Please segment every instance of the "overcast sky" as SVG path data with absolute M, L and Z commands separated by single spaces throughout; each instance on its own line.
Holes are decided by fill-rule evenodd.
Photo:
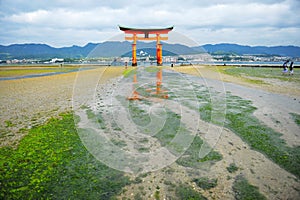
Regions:
M 273 46 L 278 45 L 293 45 L 300 46 L 300 0 L 182 0 L 141 0 L 137 1 L 123 0 L 6 0 L 0 0 L 0 44 L 6 45 L 14 43 L 45 43 L 57 47 L 76 45 L 82 46 L 90 42 L 103 42 L 122 32 L 118 29 L 118 25 L 140 28 L 174 26 L 174 30 L 195 41 L 200 45 L 210 43 L 235 43 L 252 46 L 259 45 Z

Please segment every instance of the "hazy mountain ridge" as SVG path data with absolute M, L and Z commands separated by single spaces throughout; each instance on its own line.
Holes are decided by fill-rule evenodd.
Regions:
M 124 55 L 130 55 L 132 43 L 127 41 L 122 42 L 112 41 L 99 43 L 89 43 L 82 47 L 74 45 L 70 47 L 55 48 L 45 44 L 14 44 L 6 46 L 0 44 L 0 60 L 17 59 L 35 59 L 64 58 L 75 58 L 98 57 L 114 57 Z M 163 43 L 163 50 L 178 55 L 202 53 L 205 51 L 212 54 L 235 54 L 239 55 L 252 54 L 256 55 L 260 54 L 269 55 L 276 55 L 294 57 L 300 57 L 300 47 L 294 46 L 275 46 L 271 47 L 261 46 L 247 46 L 235 44 L 228 44 L 224 43 L 220 44 L 208 44 L 196 47 L 189 47 L 184 45 Z M 150 49 L 156 48 L 156 42 L 145 43 L 143 42 L 137 42 L 137 50 Z M 150 54 L 154 54 L 152 50 Z
M 78 46 L 65 47 L 59 48 L 55 48 L 45 44 L 14 44 L 7 46 L 0 45 L 0 59 L 4 60 L 7 59 L 31 59 L 29 58 L 38 59 L 43 59 L 59 57 L 60 58 L 79 58 L 84 57 L 98 45 L 96 44 L 90 43 L 82 47 Z
M 220 44 L 211 45 L 213 44 L 207 44 L 200 47 L 204 48 L 208 53 L 215 53 L 213 54 L 222 53 L 231 53 L 239 55 L 251 54 L 254 55 L 276 55 L 294 57 L 300 57 L 300 47 L 294 46 L 274 46 L 270 47 L 264 46 L 250 46 L 234 44 L 222 43 Z

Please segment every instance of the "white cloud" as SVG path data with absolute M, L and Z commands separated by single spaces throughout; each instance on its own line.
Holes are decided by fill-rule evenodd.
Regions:
M 280 29 L 269 27 L 260 27 L 258 28 L 241 28 L 243 29 L 235 28 L 226 28 L 211 30 L 213 29 L 198 29 L 192 32 L 188 33 L 188 36 L 197 40 L 199 44 L 214 43 L 212 44 L 219 43 L 236 43 L 246 45 L 259 46 L 264 45 L 268 46 L 287 45 L 292 45 L 299 44 L 299 39 L 298 35 L 300 31 L 300 28 L 288 28 Z M 248 42 L 251 41 L 251 43 Z
M 115 1 L 105 0 L 101 1 L 91 0 L 82 1 L 64 0 L 43 1 L 37 0 L 31 0 L 30 5 L 27 1 L 17 0 L 12 1 L 6 0 L 0 0 L 0 25 L 4 31 L 0 32 L 0 40 L 2 44 L 16 43 L 17 41 L 32 42 L 41 42 L 61 46 L 69 44 L 83 44 L 89 42 L 99 42 L 121 32 L 116 28 L 118 24 L 135 27 L 144 27 L 166 26 L 175 25 L 175 30 L 192 37 L 201 44 L 208 43 L 232 42 L 253 45 L 261 42 L 261 45 L 283 44 L 300 45 L 299 35 L 300 21 L 300 13 L 298 12 L 300 5 L 299 0 L 265 0 L 261 1 L 257 0 L 227 0 L 223 1 L 213 0 L 186 0 L 183 2 L 178 0 L 168 1 L 155 0 L 149 1 L 141 1 L 119 0 Z
M 111 25 L 112 21 L 112 16 L 120 14 L 121 10 L 108 9 L 104 7 L 104 8 L 95 9 L 90 11 L 82 11 L 76 12 L 63 9 L 47 10 L 39 10 L 25 13 L 15 14 L 6 18 L 7 21 L 15 23 L 42 27 L 47 26 L 57 27 L 62 28 L 94 28 L 98 27 Z

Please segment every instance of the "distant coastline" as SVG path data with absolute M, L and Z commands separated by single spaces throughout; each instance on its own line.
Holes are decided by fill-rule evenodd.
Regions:
M 248 61 L 234 62 L 227 61 L 225 62 L 206 62 L 200 63 L 200 62 L 197 64 L 214 65 L 223 66 L 225 65 L 232 66 L 251 67 L 282 67 L 283 63 L 284 62 L 246 62 Z M 294 67 L 296 68 L 300 68 L 300 62 L 294 62 Z M 192 63 L 195 64 L 197 63 Z

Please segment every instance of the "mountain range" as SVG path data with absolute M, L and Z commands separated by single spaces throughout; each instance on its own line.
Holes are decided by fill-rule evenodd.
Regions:
M 218 44 L 214 45 L 210 44 L 207 44 L 200 47 L 203 48 L 209 53 L 220 54 L 229 53 L 241 55 L 249 54 L 252 55 L 276 55 L 294 57 L 300 57 L 300 47 L 296 46 L 274 46 L 270 47 L 262 46 L 246 46 L 235 44 Z
M 52 47 L 46 44 L 14 44 L 6 46 L 0 44 L 0 60 L 17 59 L 40 59 L 61 58 L 65 58 L 108 57 L 127 56 L 131 56 L 131 42 L 126 41 L 122 42 L 114 41 L 107 41 L 109 42 L 97 43 L 89 43 L 82 47 L 74 45 L 75 46 L 58 48 Z M 243 55 L 247 54 L 254 55 L 273 55 L 293 57 L 300 57 L 300 47 L 296 46 L 275 46 L 271 47 L 261 46 L 247 46 L 235 44 L 210 44 L 194 47 L 190 47 L 180 44 L 173 44 L 163 43 L 163 55 L 185 55 L 202 53 L 219 54 L 228 54 Z M 155 56 L 156 52 L 156 43 L 154 42 L 147 43 L 143 42 L 137 42 L 137 52 L 146 52 L 148 55 Z

